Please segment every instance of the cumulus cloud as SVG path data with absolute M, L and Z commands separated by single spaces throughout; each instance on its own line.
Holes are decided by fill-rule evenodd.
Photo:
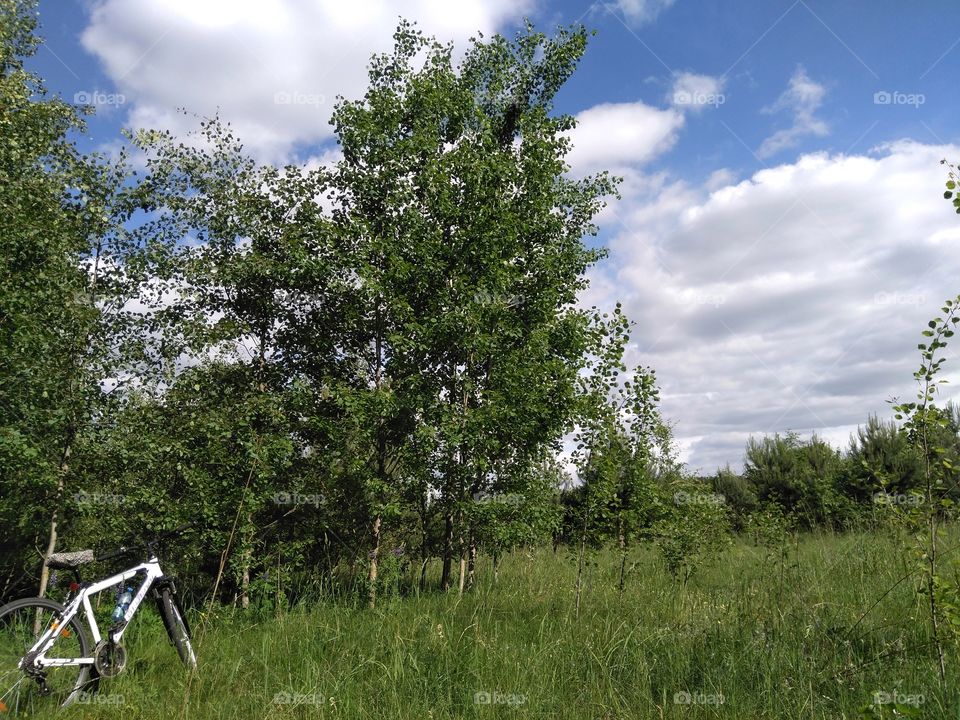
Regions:
M 862 155 L 812 154 L 737 182 L 733 174 L 716 173 L 701 187 L 665 180 L 640 186 L 617 207 L 617 217 L 603 220 L 612 256 L 596 269 L 583 303 L 609 305 L 619 298 L 636 325 L 630 361 L 655 366 L 662 384 L 664 414 L 676 422 L 675 431 L 690 467 L 710 472 L 729 462 L 738 466 L 748 436 L 793 430 L 843 444 L 853 428 L 871 413 L 890 414 L 886 399 L 911 396 L 920 332 L 946 299 L 958 294 L 960 225 L 941 195 L 944 177 L 939 158 L 960 156 L 960 148 L 899 142 Z M 960 377 L 960 354 L 948 346 L 947 377 Z
M 814 114 L 821 108 L 826 92 L 824 86 L 810 79 L 804 68 L 800 66 L 796 70 L 790 81 L 787 89 L 774 104 L 764 109 L 765 113 L 771 114 L 787 111 L 793 114 L 792 126 L 780 130 L 764 140 L 757 152 L 759 158 L 768 158 L 784 150 L 796 146 L 804 136 L 826 136 L 829 131 L 828 125 Z
M 234 127 L 249 149 L 263 158 L 282 161 L 297 147 L 325 140 L 333 134 L 328 122 L 336 96 L 358 97 L 367 86 L 366 66 L 371 53 L 389 50 L 399 15 L 418 21 L 423 31 L 461 44 L 478 32 L 489 34 L 530 12 L 532 0 L 466 0 L 454 4 L 429 0 L 385 0 L 352 3 L 330 0 L 94 0 L 82 39 L 85 48 L 97 56 L 116 87 L 124 93 L 131 111 L 127 121 L 135 127 L 163 127 L 179 132 L 195 126 L 194 120 L 176 113 L 178 106 L 207 116 L 219 111 Z
M 572 149 L 566 159 L 575 173 L 584 173 L 599 169 L 615 169 L 646 162 L 672 147 L 684 122 L 683 115 L 674 109 L 661 110 L 640 102 L 630 103 L 603 104 L 592 107 L 577 114 L 577 126 L 571 133 Z
M 674 73 L 672 86 L 667 100 L 680 110 L 686 110 L 697 112 L 709 106 L 720 106 L 726 101 L 722 92 L 724 84 L 723 78 L 688 72 Z

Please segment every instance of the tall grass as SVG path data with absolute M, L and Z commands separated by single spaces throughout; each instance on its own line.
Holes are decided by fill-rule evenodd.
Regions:
M 572 605 L 576 564 L 571 556 L 546 550 L 516 553 L 503 560 L 496 585 L 487 566 L 479 567 L 479 585 L 465 596 L 430 594 L 386 601 L 373 611 L 341 602 L 254 613 L 220 611 L 208 618 L 195 617 L 200 671 L 191 678 L 182 670 L 157 618 L 143 614 L 128 636 L 129 666 L 123 675 L 105 682 L 96 700 L 61 712 L 62 717 L 121 718 L 521 718 L 783 718 L 836 720 L 861 717 L 860 709 L 885 692 L 915 704 L 921 718 L 957 718 L 960 705 L 955 671 L 941 691 L 924 608 L 907 560 L 891 536 L 868 534 L 808 534 L 774 551 L 739 541 L 712 567 L 704 568 L 684 586 L 667 576 L 650 546 L 634 550 L 624 594 L 618 592 L 619 555 L 601 552 L 592 559 L 579 620 Z

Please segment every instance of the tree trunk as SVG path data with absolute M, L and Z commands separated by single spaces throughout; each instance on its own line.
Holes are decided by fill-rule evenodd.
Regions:
M 452 566 L 454 524 L 452 512 L 448 511 L 445 518 L 445 528 L 443 558 L 441 584 L 443 591 L 448 591 L 450 587 L 451 572 Z
M 241 608 L 245 610 L 249 608 L 250 602 L 249 594 L 250 578 L 250 559 L 249 554 L 245 551 L 243 561 L 243 565 L 241 581 L 240 602 Z
M 584 519 L 582 529 L 579 553 L 576 586 L 575 614 L 578 619 L 579 617 L 581 601 L 582 583 L 582 579 L 585 560 L 586 545 L 588 521 L 586 509 L 584 509 Z
M 458 594 L 462 596 L 465 588 L 466 576 L 466 549 L 462 530 L 458 533 L 457 542 L 457 547 L 459 558 L 458 589 Z M 463 517 L 461 514 L 457 521 L 461 528 L 463 524 Z
M 475 571 L 477 555 L 477 548 L 475 538 L 471 532 L 468 548 L 468 561 L 466 587 L 469 589 L 473 588 L 475 580 Z
M 248 510 L 243 531 L 244 548 L 241 560 L 241 575 L 240 604 L 241 608 L 245 610 L 249 608 L 250 604 L 250 593 L 251 566 L 253 558 L 253 548 L 254 526 L 252 513 Z
M 374 608 L 376 604 L 378 564 L 382 517 L 378 514 L 373 520 L 371 532 L 372 546 L 372 550 L 370 556 L 370 565 L 368 579 L 368 604 L 370 608 Z
M 425 592 L 429 555 L 429 539 L 428 537 L 426 516 L 425 511 L 421 518 L 422 529 L 420 555 L 421 567 L 417 586 L 420 593 Z
M 619 587 L 619 599 L 621 602 L 625 584 L 625 566 L 627 557 L 625 533 L 624 532 L 622 518 L 618 521 L 618 543 L 621 556 L 618 589 Z
M 462 596 L 465 590 L 466 574 L 466 563 L 467 563 L 465 550 L 461 549 L 459 566 L 458 589 L 458 594 Z
M 945 684 L 945 664 L 943 648 L 941 643 L 938 616 L 938 610 L 935 592 L 935 583 L 937 575 L 937 552 L 938 548 L 937 537 L 936 508 L 931 515 L 929 527 L 930 535 L 930 545 L 928 555 L 928 590 L 930 605 L 930 614 L 933 639 L 938 661 L 938 670 L 941 689 Z
M 376 607 L 377 591 L 377 582 L 382 519 L 381 511 L 377 509 L 373 518 L 370 531 L 371 543 L 370 561 L 368 576 L 368 606 L 372 609 Z M 383 326 L 382 297 L 378 296 L 375 311 L 375 355 L 376 361 L 374 383 L 378 394 L 383 386 Z M 376 459 L 377 465 L 376 474 L 381 487 L 386 487 L 388 478 L 387 465 L 387 443 L 384 431 L 384 420 L 382 416 L 377 420 L 376 445 Z
M 282 545 L 278 545 L 277 556 L 276 592 L 275 609 L 275 615 L 278 619 L 281 615 L 281 603 L 284 599 L 282 587 L 282 566 L 281 561 L 282 549 Z
M 421 561 L 421 567 L 418 585 L 419 592 L 424 592 L 426 587 L 426 582 L 428 566 L 428 557 L 424 555 Z
M 466 579 L 461 578 L 461 595 L 464 588 L 468 590 L 474 586 L 477 551 L 476 538 L 474 532 L 473 520 L 471 519 L 467 537 L 467 545 L 464 550 L 461 535 L 461 554 L 465 552 L 466 564 Z M 484 476 L 483 472 L 478 470 L 477 475 L 469 491 L 471 498 L 475 498 L 482 487 Z M 463 576 L 463 565 L 464 561 L 462 558 L 461 563 L 461 573 Z
M 57 487 L 50 520 L 48 543 L 42 566 L 38 593 L 39 597 L 44 597 L 49 581 L 49 570 L 48 563 L 50 555 L 55 553 L 58 536 L 58 508 L 63 498 L 66 476 L 69 469 L 69 461 L 72 451 L 73 432 L 70 431 L 64 449 L 59 469 Z

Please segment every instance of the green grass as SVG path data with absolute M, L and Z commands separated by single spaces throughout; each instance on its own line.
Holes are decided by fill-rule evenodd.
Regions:
M 652 547 L 635 549 L 623 597 L 617 591 L 618 558 L 612 551 L 593 556 L 579 620 L 572 605 L 576 563 L 570 555 L 547 550 L 514 554 L 503 561 L 498 584 L 493 585 L 486 565 L 481 566 L 479 588 L 463 597 L 435 594 L 386 601 L 374 611 L 337 604 L 318 604 L 277 615 L 222 612 L 208 620 L 198 638 L 199 673 L 188 678 L 155 617 L 143 615 L 128 644 L 130 663 L 123 676 L 105 682 L 99 701 L 63 711 L 59 717 L 110 718 L 502 718 L 794 718 L 798 720 L 856 718 L 878 691 L 923 697 L 919 717 L 959 718 L 958 652 L 949 645 L 947 689 L 940 691 L 923 602 L 913 578 L 895 587 L 857 626 L 858 618 L 908 571 L 907 561 L 891 539 L 879 534 L 814 534 L 792 544 L 785 561 L 745 542 L 736 543 L 711 567 L 702 569 L 684 588 L 665 574 Z M 677 704 L 674 696 L 684 691 L 714 703 Z M 486 692 L 495 703 L 478 702 Z

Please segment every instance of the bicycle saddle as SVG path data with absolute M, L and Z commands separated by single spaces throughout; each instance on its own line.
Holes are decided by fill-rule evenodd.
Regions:
M 92 550 L 81 550 L 83 551 L 55 553 L 51 554 L 48 559 L 47 566 L 53 569 L 73 569 L 85 564 L 90 563 L 94 561 L 94 554 Z

